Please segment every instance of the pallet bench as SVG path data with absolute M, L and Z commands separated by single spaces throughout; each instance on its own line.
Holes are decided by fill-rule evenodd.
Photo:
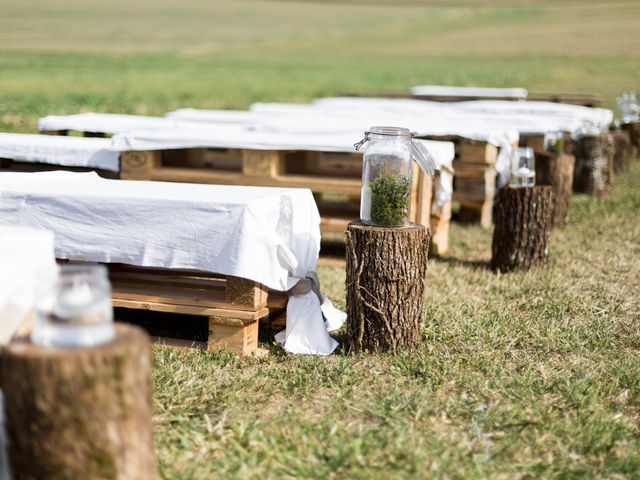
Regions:
M 199 346 L 209 351 L 225 348 L 232 352 L 244 355 L 252 354 L 258 351 L 258 337 L 259 321 L 275 312 L 280 312 L 286 309 L 287 299 L 286 293 L 273 291 L 269 292 L 263 285 L 249 280 L 204 272 L 200 272 L 134 267 L 112 263 L 109 267 L 109 275 L 112 286 L 112 301 L 115 308 L 179 314 L 201 317 L 208 323 L 208 340 L 202 344 L 189 339 L 157 338 L 160 343 L 183 346 L 188 345 Z
M 361 185 L 362 153 L 352 152 L 301 150 L 261 150 L 245 148 L 168 148 L 139 151 L 122 151 L 120 158 L 120 178 L 127 179 L 237 185 L 309 188 L 313 191 L 322 217 L 321 229 L 322 233 L 343 235 L 349 222 L 359 216 Z M 432 207 L 434 183 L 416 167 L 414 178 L 414 195 L 411 200 L 410 221 L 430 226 L 432 230 L 432 254 L 445 255 L 448 249 L 448 235 L 451 206 L 449 202 L 440 208 Z M 118 116 L 94 114 L 89 120 L 89 129 L 101 128 L 101 121 L 109 131 L 99 132 L 92 131 L 90 135 L 118 133 L 109 120 Z M 59 136 L 72 132 L 88 133 L 77 129 L 82 121 L 82 115 L 68 123 L 73 128 L 54 130 L 41 130 L 41 133 Z M 144 123 L 170 124 L 174 120 L 158 117 L 141 117 Z M 135 121 L 135 116 L 125 116 L 128 123 Z
M 315 293 L 300 291 L 294 299 L 289 299 L 288 290 L 296 279 L 316 270 L 320 238 L 318 213 L 309 189 L 280 189 L 108 180 L 96 176 L 69 172 L 41 172 L 10 175 L 3 178 L 0 190 L 0 201 L 4 207 L 3 224 L 36 226 L 53 232 L 57 256 L 68 261 L 101 263 L 109 266 L 114 307 L 131 311 L 148 311 L 202 318 L 208 329 L 206 344 L 208 351 L 224 347 L 241 355 L 256 352 L 260 318 L 281 316 L 285 312 L 294 323 L 306 317 L 320 318 L 320 306 L 304 298 Z M 316 330 L 307 347 L 313 353 L 315 338 L 320 352 L 326 345 L 321 336 L 329 333 Z M 170 211 L 179 213 L 159 220 L 158 216 Z M 339 320 L 340 313 L 329 312 L 330 319 Z M 283 212 L 282 205 L 287 202 L 290 210 Z M 26 195 L 32 200 L 25 204 L 23 200 Z
M 235 149 L 187 149 L 183 150 L 161 150 L 121 152 L 121 179 L 172 181 L 217 184 L 310 188 L 314 194 L 322 218 L 321 229 L 323 233 L 343 234 L 349 221 L 358 218 L 361 184 L 362 155 L 358 153 Z M 433 182 L 415 166 L 414 170 L 410 217 L 412 222 L 431 226 L 435 253 L 444 255 L 448 248 L 448 227 L 450 216 L 450 203 L 437 213 L 432 209 L 433 197 Z

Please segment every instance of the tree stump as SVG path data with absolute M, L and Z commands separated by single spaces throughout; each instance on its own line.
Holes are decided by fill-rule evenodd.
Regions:
M 346 236 L 347 264 L 346 282 L 347 294 L 348 334 L 352 351 L 379 352 L 393 350 L 412 349 L 419 342 L 424 310 L 424 279 L 426 275 L 430 233 L 425 226 L 414 224 L 399 228 L 387 228 L 367 226 L 358 220 L 348 224 Z
M 113 342 L 92 348 L 72 349 L 43 348 L 27 342 L 11 343 L 2 350 L 0 358 L 0 384 L 5 396 L 6 425 L 10 466 L 14 479 L 148 479 L 156 477 L 152 422 L 151 362 L 148 337 L 137 327 L 117 325 L 117 337 Z
M 575 162 L 573 190 L 577 192 L 600 197 L 610 194 L 613 174 L 613 142 L 609 134 L 603 134 L 598 136 L 586 136 L 576 140 L 574 152 L 575 152 Z
M 631 159 L 640 159 L 640 121 L 634 121 L 636 122 L 625 123 L 621 125 L 622 130 L 628 133 L 631 146 Z
M 498 192 L 494 209 L 494 219 L 495 227 L 493 236 L 491 268 L 504 272 L 516 269 L 528 270 L 533 267 L 539 267 L 545 265 L 548 259 L 549 245 L 549 239 L 552 221 L 555 197 L 553 186 L 536 186 L 523 188 L 501 188 Z
M 538 151 L 535 155 L 536 185 L 548 185 L 552 186 L 555 194 L 555 205 L 552 220 L 552 226 L 564 226 L 568 220 L 568 212 L 569 202 L 572 192 L 575 159 L 574 155 L 560 154 L 550 152 Z
M 634 149 L 631 143 L 628 132 L 624 130 L 622 130 L 611 133 L 614 148 L 613 165 L 614 173 L 619 173 L 627 171 L 629 169 L 631 162 L 634 157 Z

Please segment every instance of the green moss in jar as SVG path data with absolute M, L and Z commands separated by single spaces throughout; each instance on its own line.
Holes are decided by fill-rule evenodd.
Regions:
M 408 216 L 408 201 L 410 194 L 410 184 L 407 178 L 398 178 L 392 175 L 384 175 L 369 184 L 371 195 L 371 219 L 375 224 L 383 226 L 402 226 Z

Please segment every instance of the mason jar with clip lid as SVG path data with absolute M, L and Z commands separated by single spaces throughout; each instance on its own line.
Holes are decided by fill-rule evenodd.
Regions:
M 425 147 L 421 142 L 414 140 L 415 134 L 407 128 L 376 126 L 365 132 L 365 138 L 354 146 L 358 150 L 364 146 L 360 218 L 363 223 L 371 226 L 394 227 L 404 226 L 409 220 L 413 168 L 412 159 L 416 160 L 423 171 L 433 177 L 436 167 L 435 163 Z

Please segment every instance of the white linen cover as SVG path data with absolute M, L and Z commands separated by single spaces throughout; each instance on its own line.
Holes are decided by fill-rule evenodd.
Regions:
M 411 95 L 435 96 L 468 97 L 483 97 L 500 98 L 525 99 L 528 94 L 527 90 L 523 88 L 498 88 L 476 87 L 463 87 L 432 85 L 419 85 L 411 88 L 410 91 Z
M 163 117 L 121 114 L 87 112 L 87 113 L 68 115 L 49 115 L 38 120 L 38 131 L 47 131 L 72 130 L 84 132 L 113 134 L 133 130 L 150 130 L 154 129 L 167 130 L 180 128 L 177 122 Z
M 25 321 L 35 312 L 38 296 L 44 294 L 46 286 L 52 283 L 57 273 L 57 268 L 54 252 L 54 236 L 52 232 L 38 229 L 9 226 L 0 226 L 0 345 L 7 343 L 14 335 Z
M 0 224 L 44 228 L 55 232 L 55 251 L 59 258 L 152 267 L 201 270 L 250 279 L 277 290 L 286 291 L 316 268 L 320 246 L 319 215 L 310 190 L 257 187 L 244 187 L 101 179 L 94 173 L 59 172 L 0 174 Z M 330 337 L 322 318 L 320 301 L 313 292 L 291 297 L 288 304 L 285 349 L 293 353 L 330 354 L 338 343 Z M 332 328 L 342 325 L 346 315 L 334 309 L 328 300 L 321 308 Z
M 271 119 L 265 122 L 264 128 L 277 129 L 281 131 L 295 129 L 302 134 L 311 130 L 324 133 L 335 133 L 340 131 L 361 132 L 375 125 L 390 125 L 409 128 L 420 136 L 454 136 L 487 142 L 499 146 L 510 145 L 519 140 L 518 131 L 503 124 L 498 126 L 488 125 L 482 119 L 460 113 L 447 108 L 445 103 L 406 100 L 341 97 L 332 99 L 321 99 L 308 104 L 256 103 L 251 106 L 251 111 L 270 114 Z M 404 102 L 415 102 L 408 105 Z
M 112 147 L 112 140 L 104 138 L 92 138 L 26 134 L 0 133 L 0 157 L 25 162 L 35 162 L 72 167 L 80 167 L 101 169 L 115 172 L 119 172 L 119 151 Z

